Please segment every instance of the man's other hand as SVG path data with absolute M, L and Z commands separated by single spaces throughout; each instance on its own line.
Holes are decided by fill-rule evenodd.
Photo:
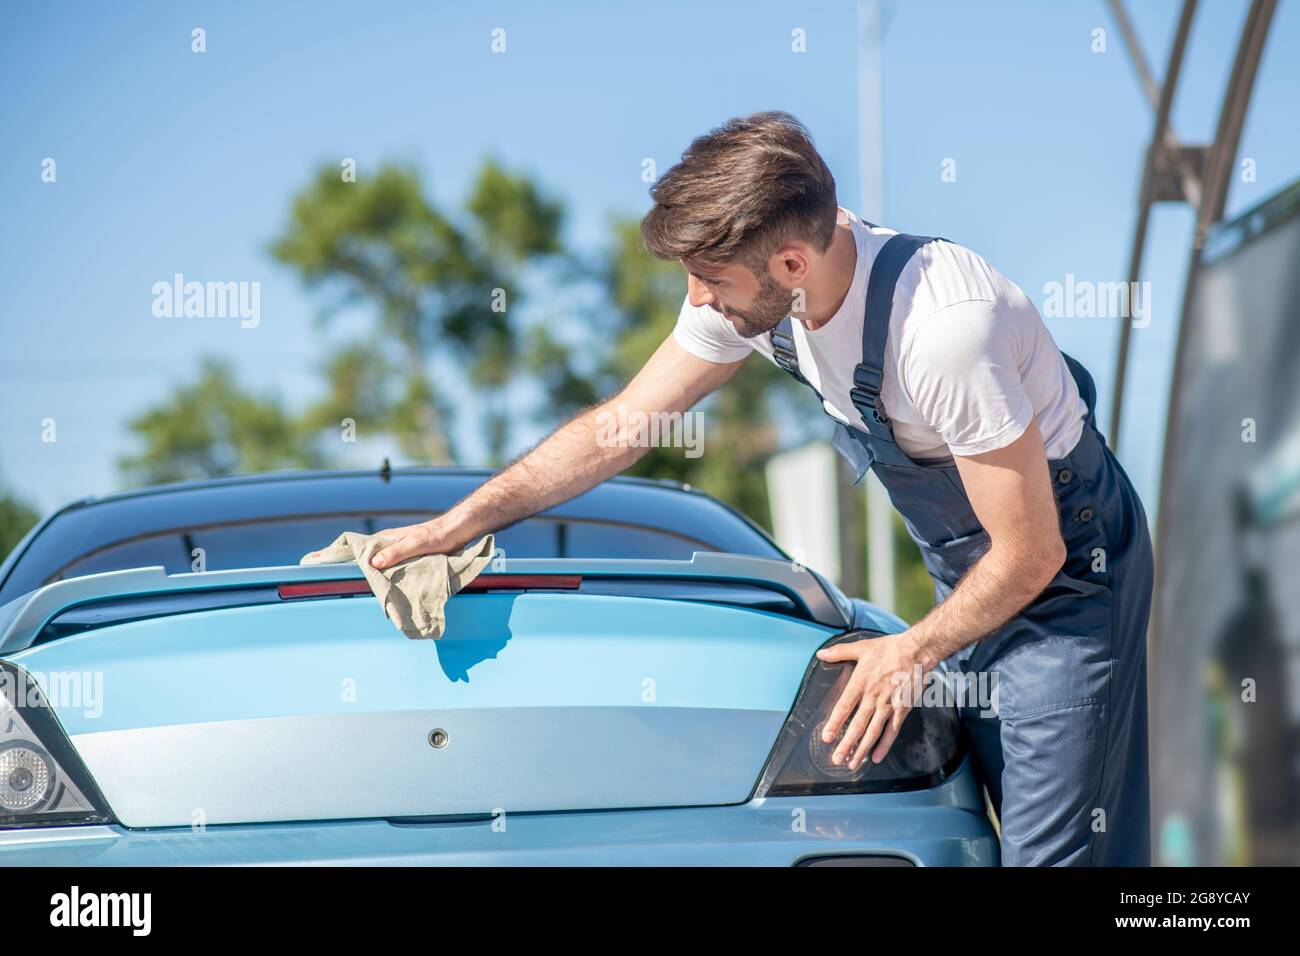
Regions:
M 818 651 L 816 656 L 825 663 L 855 662 L 850 679 L 824 725 L 822 739 L 825 744 L 833 743 L 848 722 L 842 738 L 832 754 L 832 763 L 857 770 L 870 752 L 874 763 L 883 761 L 899 733 L 904 719 L 911 709 L 913 668 L 917 662 L 907 632 L 839 644 Z

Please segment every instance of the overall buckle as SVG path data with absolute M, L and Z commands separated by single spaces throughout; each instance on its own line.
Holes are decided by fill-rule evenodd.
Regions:
M 792 337 L 784 334 L 777 328 L 770 330 L 770 341 L 775 349 L 792 353 L 795 351 L 795 344 Z
M 783 351 L 778 349 L 774 349 L 773 357 L 776 363 L 784 370 L 792 374 L 800 374 L 797 365 L 797 361 Z
M 870 394 L 879 395 L 883 380 L 883 371 L 864 365 L 860 364 L 855 367 L 853 379 L 856 386 Z
M 864 417 L 870 416 L 877 424 L 886 425 L 890 422 L 880 406 L 880 390 L 883 379 L 882 371 L 860 364 L 854 370 L 854 386 L 849 389 L 850 398 L 854 405 Z

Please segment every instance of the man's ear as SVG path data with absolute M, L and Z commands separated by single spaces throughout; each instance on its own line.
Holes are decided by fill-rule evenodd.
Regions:
M 800 243 L 791 243 L 777 249 L 768 261 L 770 273 L 782 284 L 792 287 L 802 285 L 811 269 L 811 259 L 808 248 Z

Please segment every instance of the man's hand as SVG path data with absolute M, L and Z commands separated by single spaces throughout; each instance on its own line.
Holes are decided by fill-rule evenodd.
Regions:
M 390 545 L 376 552 L 371 559 L 372 567 L 382 570 L 414 557 L 431 554 L 447 554 L 467 543 L 445 529 L 437 517 L 426 522 L 378 531 L 375 536 L 393 540 Z
M 392 543 L 372 556 L 371 564 L 374 568 L 382 570 L 413 557 L 430 554 L 446 554 L 464 545 L 469 539 L 460 540 L 460 536 L 445 529 L 438 517 L 425 522 L 382 530 L 375 533 L 376 537 L 389 539 Z M 311 552 L 313 557 L 321 552 Z
M 897 737 L 913 697 L 910 688 L 916 659 L 908 632 L 838 644 L 818 651 L 816 656 L 826 663 L 856 661 L 850 680 L 831 712 L 822 730 L 822 742 L 833 743 L 845 723 L 853 715 L 843 736 L 832 755 L 832 762 L 857 770 L 874 744 L 873 763 L 882 762 Z

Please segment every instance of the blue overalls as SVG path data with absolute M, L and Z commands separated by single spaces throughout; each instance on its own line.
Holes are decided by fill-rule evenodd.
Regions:
M 996 691 L 995 716 L 986 703 L 970 699 L 958 708 L 971 741 L 972 755 L 1000 821 L 1002 865 L 1150 865 L 1145 636 L 1152 593 L 1153 555 L 1144 510 L 1131 484 L 1094 423 L 1095 385 L 1087 370 L 1073 358 L 1064 356 L 1089 411 L 1081 438 L 1070 454 L 1048 463 L 1068 555 L 1063 567 L 1033 603 L 1005 625 L 947 659 L 948 667 L 970 676 L 983 672 Z M 919 547 L 941 602 L 990 544 L 973 511 L 954 463 L 912 460 L 896 445 L 887 413 L 879 401 L 887 335 L 896 282 L 906 262 L 929 238 L 896 234 L 885 243 L 871 269 L 866 298 L 861 364 L 856 367 L 851 397 L 866 430 L 837 422 L 834 445 L 854 468 L 856 481 L 872 467 Z M 801 382 L 789 316 L 769 334 L 777 363 Z

